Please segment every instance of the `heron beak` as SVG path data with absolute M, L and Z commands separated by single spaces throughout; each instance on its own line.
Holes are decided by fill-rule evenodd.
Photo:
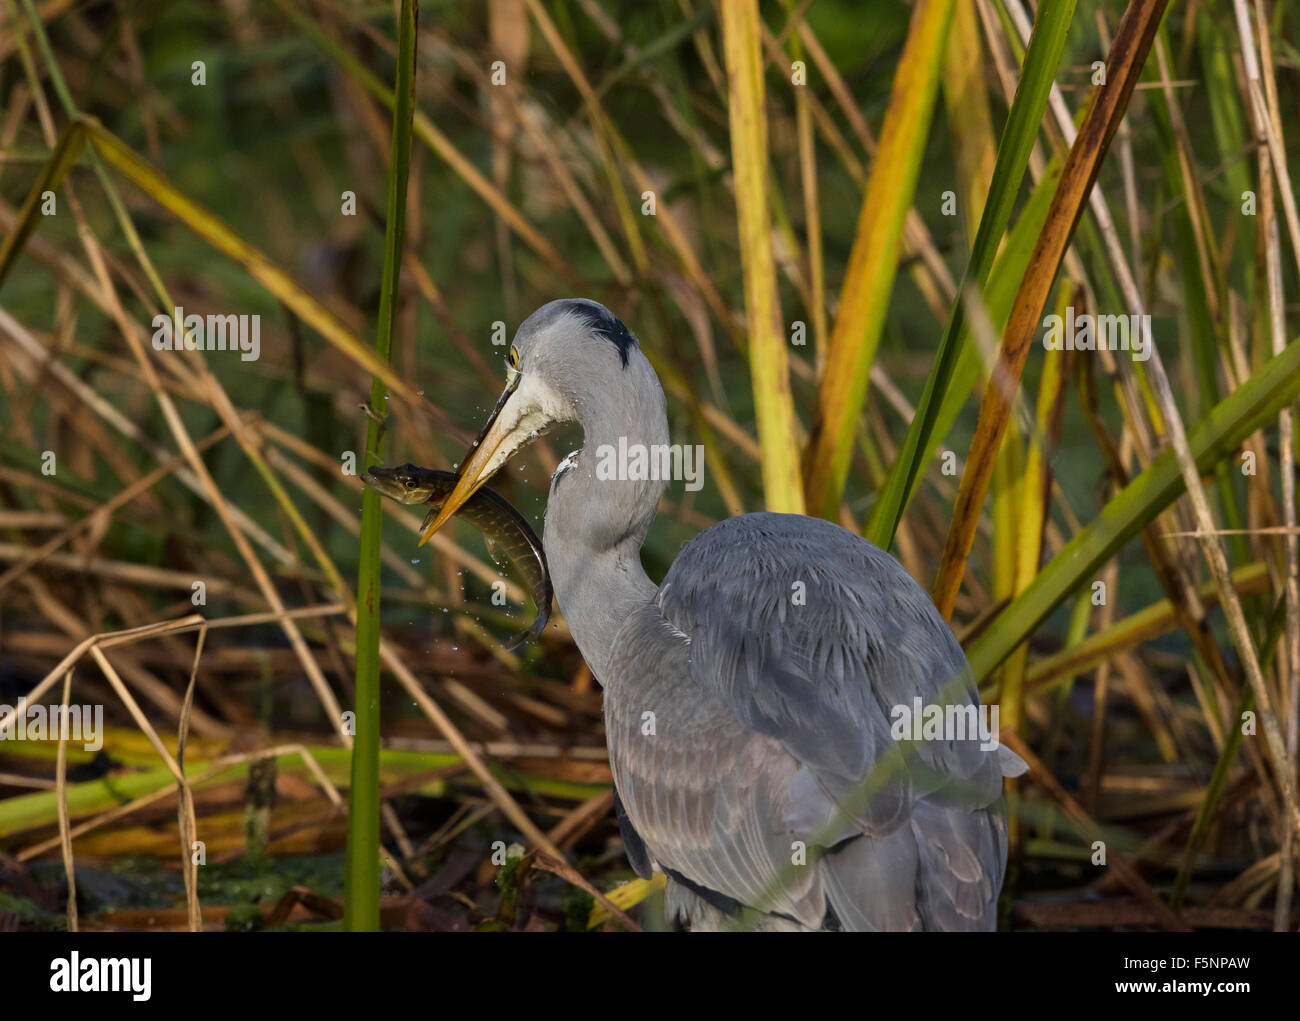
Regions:
M 472 445 L 459 470 L 457 482 L 439 510 L 431 512 L 425 519 L 418 545 L 422 546 L 444 525 L 446 521 L 482 487 L 495 471 L 492 465 L 495 454 L 504 446 L 511 450 L 517 444 L 513 439 L 513 431 L 501 425 L 501 412 L 520 384 L 517 374 L 501 395 L 488 421 Z

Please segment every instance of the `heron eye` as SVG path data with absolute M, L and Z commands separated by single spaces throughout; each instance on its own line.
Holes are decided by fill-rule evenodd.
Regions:
M 519 368 L 519 356 L 516 348 L 512 346 L 509 351 L 508 358 L 508 364 L 511 369 L 518 370 Z

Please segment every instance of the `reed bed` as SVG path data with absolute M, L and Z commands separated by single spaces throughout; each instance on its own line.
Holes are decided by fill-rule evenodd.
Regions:
M 1012 846 L 1002 924 L 1011 929 L 1295 929 L 1300 613 L 1293 408 L 1300 389 L 1300 222 L 1288 163 L 1300 130 L 1300 25 L 1295 7 L 1265 0 L 1050 0 L 782 1 L 355 3 L 332 0 L 152 4 L 3 0 L 0 58 L 0 704 L 102 706 L 102 748 L 46 736 L 0 741 L 0 929 L 342 928 L 631 930 L 665 925 L 658 884 L 632 879 L 614 825 L 598 689 L 561 620 L 515 653 L 499 643 L 532 608 L 471 531 L 450 528 L 417 550 L 418 515 L 365 491 L 357 475 L 375 461 L 450 467 L 496 398 L 509 334 L 534 307 L 565 294 L 599 299 L 634 329 L 665 385 L 674 441 L 704 445 L 705 488 L 670 487 L 644 557 L 654 578 L 698 529 L 763 507 L 826 516 L 888 548 L 936 596 L 1029 774 L 1010 784 Z M 158 322 L 174 314 L 259 316 L 258 350 L 158 350 Z M 1143 352 L 1047 348 L 1048 316 L 1149 322 Z M 562 433 L 538 442 L 493 484 L 538 522 L 550 473 L 577 437 Z

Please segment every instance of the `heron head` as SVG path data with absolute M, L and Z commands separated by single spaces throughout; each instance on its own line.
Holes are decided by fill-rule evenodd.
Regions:
M 423 545 L 516 451 L 560 422 L 579 421 L 584 395 L 613 386 L 637 345 L 621 321 L 600 303 L 586 299 L 560 299 L 540 307 L 519 326 L 507 356 L 507 383 L 487 422 L 462 461 L 455 486 L 440 511 L 423 530 L 419 544 Z

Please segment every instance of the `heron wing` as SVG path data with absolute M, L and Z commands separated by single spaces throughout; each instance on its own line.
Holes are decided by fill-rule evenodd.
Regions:
M 614 794 L 614 810 L 625 852 L 634 871 L 640 878 L 649 880 L 653 873 L 653 866 L 647 846 L 634 827 L 616 790 Z
M 907 927 L 914 916 L 929 928 L 989 926 L 1005 863 L 1005 826 L 1002 818 L 1001 779 L 1007 754 L 984 751 L 976 740 L 926 740 L 914 746 L 911 758 L 872 777 L 870 800 L 862 804 L 862 784 L 875 766 L 899 752 L 890 727 L 898 706 L 979 706 L 978 694 L 961 648 L 929 597 L 894 559 L 865 540 L 827 522 L 802 516 L 761 513 L 732 518 L 697 535 L 673 563 L 655 601 L 667 625 L 688 638 L 688 675 L 702 691 L 719 699 L 746 730 L 774 741 L 796 762 L 788 818 L 798 833 L 828 833 L 822 872 L 837 915 L 858 927 Z M 904 897 L 887 895 L 909 874 L 916 878 Z M 843 806 L 850 820 L 829 830 L 837 806 Z M 848 836 L 854 846 L 837 846 Z
M 626 822 L 625 843 L 631 830 L 633 867 L 644 850 L 658 869 L 724 914 L 733 914 L 740 906 L 759 907 L 814 928 L 820 926 L 826 907 L 817 870 L 792 866 L 794 836 L 784 818 L 791 810 L 790 781 L 799 766 L 779 744 L 743 726 L 721 700 L 700 688 L 689 676 L 687 641 L 668 627 L 657 607 L 648 604 L 622 627 L 610 659 L 627 683 L 606 685 L 604 701 L 608 747 L 619 800 Z

